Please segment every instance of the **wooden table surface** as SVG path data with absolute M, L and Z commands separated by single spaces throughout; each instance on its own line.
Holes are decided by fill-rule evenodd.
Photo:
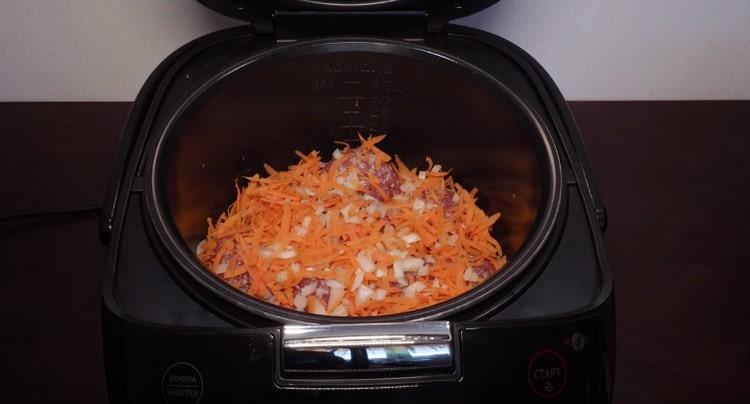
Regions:
M 616 403 L 731 403 L 750 402 L 750 256 L 750 102 L 575 102 L 571 104 L 585 140 L 609 212 L 610 222 L 606 237 L 609 259 L 616 276 L 617 336 Z M 77 216 L 0 221 L 0 268 L 4 278 L 0 285 L 0 387 L 6 402 L 103 402 L 105 398 L 100 325 L 100 287 L 106 251 L 97 238 L 97 217 L 91 213 Z M 21 212 L 101 204 L 118 137 L 130 104 L 126 103 L 0 103 L 0 217 Z

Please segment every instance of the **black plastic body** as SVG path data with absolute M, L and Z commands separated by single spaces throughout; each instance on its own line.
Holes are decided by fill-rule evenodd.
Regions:
M 144 196 L 144 154 L 154 128 L 165 123 L 185 96 L 205 82 L 200 80 L 250 54 L 278 45 L 274 37 L 255 34 L 246 26 L 203 37 L 177 51 L 152 74 L 135 103 L 121 142 L 120 167 L 112 180 L 102 228 L 103 237 L 109 240 L 110 251 L 103 288 L 104 346 L 109 394 L 112 402 L 155 402 L 177 400 L 168 379 L 170 366 L 185 362 L 199 373 L 200 390 L 187 386 L 184 394 L 199 394 L 202 402 L 308 402 L 312 400 L 378 402 L 413 402 L 416 398 L 440 402 L 528 402 L 556 400 L 560 402 L 608 402 L 611 398 L 614 357 L 612 277 L 607 265 L 601 235 L 607 219 L 577 129 L 557 88 L 541 67 L 523 51 L 504 40 L 479 31 L 454 26 L 420 39 L 419 44 L 453 54 L 479 66 L 510 85 L 550 128 L 561 161 L 563 198 L 549 240 L 524 275 L 485 305 L 452 315 L 459 363 L 451 380 L 436 381 L 420 377 L 386 379 L 383 387 L 362 389 L 369 382 L 343 379 L 337 388 L 318 388 L 314 381 L 285 381 L 279 368 L 279 325 L 271 320 L 236 321 L 244 316 L 225 311 L 207 295 L 195 292 L 190 284 L 165 268 L 167 254 L 156 240 Z M 549 393 L 533 381 L 539 355 L 562 359 L 564 374 Z M 582 337 L 586 344 L 573 346 L 574 334 Z

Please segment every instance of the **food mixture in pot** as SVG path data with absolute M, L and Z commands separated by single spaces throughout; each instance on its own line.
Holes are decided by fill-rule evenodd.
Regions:
M 213 223 L 210 218 L 206 239 L 197 246 L 197 255 L 205 267 L 228 284 L 251 296 L 283 307 L 316 314 L 338 316 L 375 316 L 401 313 L 427 307 L 457 296 L 475 287 L 503 268 L 507 261 L 500 245 L 490 234 L 491 226 L 500 218 L 500 212 L 489 216 L 476 205 L 476 189 L 468 191 L 452 180 L 447 171 L 427 157 L 426 169 L 409 168 L 396 156 L 392 157 L 376 146 L 385 136 L 369 136 L 356 147 L 340 142 L 330 161 L 324 161 L 316 150 L 306 155 L 297 151 L 300 162 L 280 172 L 265 164 L 268 177 L 251 176 L 247 187 L 237 189 L 237 200 Z

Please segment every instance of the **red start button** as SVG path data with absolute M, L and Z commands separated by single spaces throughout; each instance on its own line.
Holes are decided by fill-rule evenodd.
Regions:
M 528 383 L 532 392 L 541 397 L 550 399 L 558 396 L 565 388 L 567 383 L 568 373 L 567 367 L 563 358 L 558 352 L 551 350 L 542 350 L 533 355 L 529 362 L 527 373 Z

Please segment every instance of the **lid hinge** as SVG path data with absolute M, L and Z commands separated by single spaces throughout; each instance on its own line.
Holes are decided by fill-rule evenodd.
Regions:
M 247 17 L 247 19 L 257 34 L 262 35 L 271 35 L 274 31 L 274 27 L 271 19 L 272 9 L 266 5 L 264 8 L 264 3 L 262 3 L 253 7 L 247 7 L 248 0 L 239 0 L 236 7 L 244 12 Z
M 280 41 L 293 41 L 303 38 L 321 36 L 350 36 L 354 35 L 388 37 L 409 40 L 422 40 L 426 35 L 441 32 L 448 23 L 448 18 L 440 16 L 430 16 L 423 11 L 355 12 L 333 12 L 301 11 L 295 12 L 278 11 L 270 13 L 262 13 L 252 12 L 249 19 L 259 34 L 273 34 Z
M 433 34 L 439 33 L 444 31 L 450 20 L 447 14 L 443 13 L 437 13 L 433 12 L 426 16 L 426 24 L 425 28 L 428 33 Z

